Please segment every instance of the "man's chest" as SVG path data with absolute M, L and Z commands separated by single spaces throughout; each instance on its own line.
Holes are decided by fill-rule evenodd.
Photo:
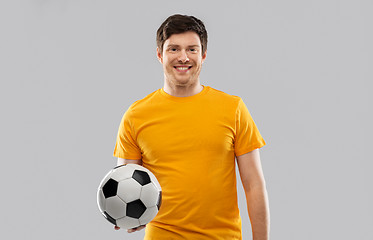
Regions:
M 233 151 L 235 132 L 234 119 L 222 113 L 212 113 L 208 111 L 204 112 L 199 112 L 192 114 L 185 113 L 173 114 L 164 114 L 147 120 L 137 127 L 137 142 L 143 155 L 150 158 L 173 155 L 174 154 L 184 154 L 188 152 L 198 151 L 211 151 L 224 153 L 228 151 Z

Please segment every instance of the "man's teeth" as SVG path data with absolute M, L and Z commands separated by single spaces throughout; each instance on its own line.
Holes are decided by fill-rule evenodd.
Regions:
M 175 67 L 179 70 L 185 70 L 189 69 L 189 67 Z

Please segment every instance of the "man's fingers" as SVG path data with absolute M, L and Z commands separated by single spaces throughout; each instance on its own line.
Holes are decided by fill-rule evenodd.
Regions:
M 142 226 L 136 228 L 128 229 L 127 232 L 130 233 L 134 232 L 139 231 L 145 228 L 146 225 L 142 225 Z
M 127 232 L 130 233 L 137 231 L 139 231 L 143 229 L 143 227 L 144 229 L 146 225 L 141 225 L 143 226 L 140 226 L 136 228 L 128 229 Z M 116 230 L 118 230 L 121 228 L 117 226 L 114 226 L 115 231 Z

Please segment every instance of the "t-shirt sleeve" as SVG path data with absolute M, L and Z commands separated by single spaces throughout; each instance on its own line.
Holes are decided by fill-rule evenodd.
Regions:
M 118 132 L 114 151 L 113 156 L 116 157 L 126 159 L 141 159 L 141 151 L 137 143 L 136 143 L 133 125 L 131 122 L 131 108 L 129 108 L 125 113 L 122 118 L 120 124 Z
M 249 152 L 262 147 L 266 144 L 259 131 L 246 106 L 241 98 L 240 98 L 236 112 L 235 118 L 235 129 L 236 131 L 234 149 L 235 147 L 235 155 L 238 156 Z

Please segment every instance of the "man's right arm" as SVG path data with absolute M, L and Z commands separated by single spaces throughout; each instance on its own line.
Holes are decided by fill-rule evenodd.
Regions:
M 133 163 L 131 164 L 135 164 L 142 165 L 142 161 L 141 159 L 137 160 L 129 159 L 118 158 L 117 162 L 117 166 L 128 164 Z

